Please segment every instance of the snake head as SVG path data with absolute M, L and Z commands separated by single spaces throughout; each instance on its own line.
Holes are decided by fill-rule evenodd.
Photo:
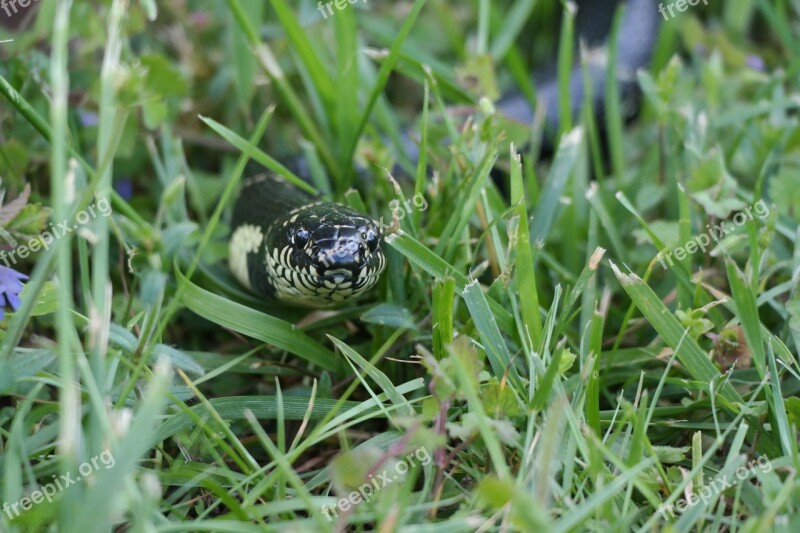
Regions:
M 308 205 L 292 211 L 282 225 L 275 231 L 267 248 L 267 266 L 273 278 L 278 298 L 310 306 L 326 306 L 356 298 L 371 289 L 377 282 L 385 267 L 385 260 L 381 247 L 383 237 L 378 223 L 366 215 L 343 205 L 326 203 Z

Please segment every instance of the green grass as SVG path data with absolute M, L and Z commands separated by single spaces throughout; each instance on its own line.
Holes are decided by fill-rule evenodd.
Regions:
M 574 22 L 557 2 L 420 0 L 356 3 L 323 20 L 313 1 L 85 2 L 41 2 L 36 20 L 23 34 L 0 33 L 0 174 L 3 188 L 2 233 L 24 242 L 47 229 L 47 222 L 74 221 L 86 207 L 110 197 L 113 216 L 96 218 L 13 267 L 29 276 L 19 309 L 0 321 L 0 503 L 16 504 L 64 475 L 83 478 L 12 519 L 0 508 L 0 532 L 352 530 L 359 531 L 796 531 L 800 523 L 798 428 L 800 421 L 800 246 L 800 143 L 797 135 L 798 5 L 753 0 L 693 9 L 663 25 L 651 71 L 638 73 L 646 103 L 636 123 L 612 119 L 606 144 L 590 112 L 568 117 L 553 157 L 539 157 L 541 132 L 506 124 L 490 102 L 495 87 L 535 96 L 530 74 L 550 58 L 565 90 L 574 54 Z M 238 287 L 225 267 L 231 206 L 252 159 L 297 185 L 366 210 L 394 227 L 386 246 L 388 272 L 370 297 L 334 312 L 312 313 L 261 300 Z M 705 252 L 690 254 L 662 268 L 658 258 L 761 199 L 770 208 Z M 330 506 L 402 465 L 408 471 L 334 517 Z M 401 150 L 401 132 L 408 127 L 420 140 L 421 159 L 414 166 Z M 300 153 L 310 162 L 311 185 L 299 179 L 288 160 Z M 448 112 L 449 106 L 470 106 L 469 127 Z M 12 202 L 28 182 L 33 190 L 25 208 Z M 706 501 L 677 512 L 689 494 Z M 757 55 L 767 67 L 761 72 L 746 66 Z M 606 106 L 615 116 L 622 105 L 614 96 Z

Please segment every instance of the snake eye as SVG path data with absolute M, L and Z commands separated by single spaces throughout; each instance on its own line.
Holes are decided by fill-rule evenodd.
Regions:
M 373 229 L 368 229 L 365 233 L 364 239 L 370 251 L 374 253 L 377 248 L 379 243 L 379 237 Z
M 304 247 L 308 242 L 310 238 L 309 232 L 304 228 L 300 228 L 296 230 L 292 237 L 293 244 L 299 247 Z

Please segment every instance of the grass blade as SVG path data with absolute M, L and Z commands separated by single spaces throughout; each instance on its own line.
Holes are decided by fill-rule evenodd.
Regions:
M 295 328 L 292 324 L 246 307 L 209 292 L 193 284 L 176 268 L 175 273 L 179 283 L 183 289 L 181 300 L 189 309 L 201 316 L 217 324 L 247 336 L 270 344 L 287 351 L 318 366 L 323 369 L 337 372 L 341 370 L 339 359 L 334 353 Z
M 687 333 L 676 318 L 662 302 L 647 284 L 634 274 L 625 274 L 612 262 L 611 267 L 616 277 L 643 315 L 658 333 L 667 345 L 675 351 L 678 359 L 694 379 L 716 385 L 720 383 L 722 377 L 718 370 L 708 358 L 705 353 Z M 724 381 L 716 391 L 731 404 L 743 403 L 742 399 L 728 382 Z

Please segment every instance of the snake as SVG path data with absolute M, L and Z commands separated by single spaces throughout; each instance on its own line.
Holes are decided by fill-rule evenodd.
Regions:
M 229 269 L 238 282 L 253 293 L 296 306 L 319 308 L 331 307 L 355 300 L 367 293 L 377 284 L 386 266 L 384 227 L 369 215 L 339 203 L 323 201 L 301 190 L 276 173 L 265 171 L 245 179 L 234 206 L 229 241 Z M 634 101 L 638 88 L 635 72 L 649 62 L 658 32 L 659 18 L 652 0 L 627 0 L 616 42 L 618 52 L 616 76 L 622 103 Z M 569 79 L 572 114 L 577 115 L 584 103 L 584 84 L 587 74 L 595 90 L 591 105 L 602 126 L 604 109 L 607 43 L 602 41 L 586 62 L 586 72 L 579 66 L 573 68 Z M 579 35 L 589 40 L 598 36 L 597 26 L 608 25 L 618 0 L 586 0 L 579 3 L 576 26 Z M 555 75 L 537 82 L 538 105 L 545 105 L 544 123 L 545 133 L 559 130 L 558 102 L 559 85 Z M 497 111 L 508 118 L 529 125 L 533 123 L 535 110 L 526 97 L 513 92 L 497 102 Z M 415 144 L 407 138 L 406 149 L 413 161 Z M 605 24 L 597 21 L 606 15 Z
M 262 173 L 246 179 L 234 208 L 232 223 L 233 230 L 229 243 L 229 268 L 241 284 L 255 293 L 296 305 L 311 307 L 327 307 L 358 298 L 374 286 L 385 268 L 386 260 L 381 246 L 383 238 L 381 226 L 372 217 L 342 204 L 320 201 L 288 183 L 278 174 Z

